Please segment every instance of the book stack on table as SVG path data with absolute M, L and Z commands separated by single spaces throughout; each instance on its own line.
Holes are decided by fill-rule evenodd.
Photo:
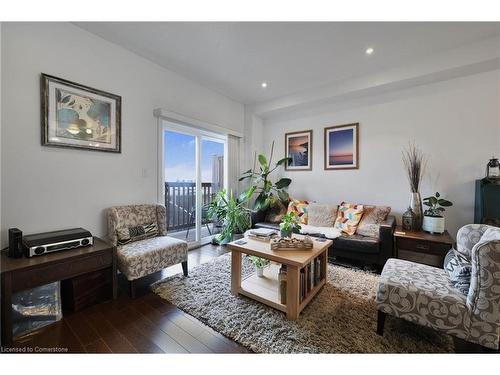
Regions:
M 268 242 L 273 238 L 277 236 L 278 234 L 276 230 L 263 228 L 257 228 L 259 229 L 253 229 L 249 230 L 246 234 L 248 238 L 262 241 L 267 242 Z

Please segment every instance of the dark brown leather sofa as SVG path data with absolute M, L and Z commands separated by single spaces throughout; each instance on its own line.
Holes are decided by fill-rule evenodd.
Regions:
M 379 224 L 379 234 L 378 238 L 367 237 L 355 234 L 351 236 L 344 234 L 333 240 L 333 244 L 329 251 L 329 258 L 339 257 L 356 260 L 368 264 L 374 264 L 383 267 L 388 259 L 393 256 L 393 234 L 396 224 L 395 216 L 389 215 L 385 221 Z M 255 228 L 267 228 L 279 230 L 279 224 L 270 223 L 264 221 L 265 214 L 257 214 L 252 217 Z

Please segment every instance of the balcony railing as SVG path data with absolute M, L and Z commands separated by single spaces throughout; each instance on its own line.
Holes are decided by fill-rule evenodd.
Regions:
M 167 212 L 167 231 L 175 231 L 195 227 L 196 188 L 195 182 L 165 182 L 165 204 Z M 217 191 L 215 185 L 204 181 L 201 185 L 202 191 L 202 207 L 206 207 L 213 199 Z M 206 209 L 202 209 L 202 223 L 204 224 L 210 221 L 206 217 Z

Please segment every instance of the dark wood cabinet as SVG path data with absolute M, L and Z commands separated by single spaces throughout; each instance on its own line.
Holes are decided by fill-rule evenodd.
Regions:
M 6 346 L 12 344 L 12 294 L 18 292 L 51 283 L 57 281 L 61 281 L 63 292 L 62 299 L 63 307 L 67 302 L 74 310 L 98 301 L 105 294 L 110 297 L 116 298 L 117 289 L 116 278 L 116 251 L 115 247 L 100 239 L 95 237 L 93 246 L 78 248 L 30 258 L 21 258 L 15 259 L 7 257 L 7 252 L 1 251 L 1 343 Z M 107 291 L 103 291 L 103 285 L 107 287 Z
M 447 231 L 442 234 L 432 234 L 422 231 L 410 231 L 404 230 L 400 227 L 397 227 L 394 233 L 395 255 L 397 258 L 438 267 L 442 267 L 446 253 L 452 248 L 454 241 Z
M 112 297 L 112 275 L 105 269 L 81 275 L 70 279 L 63 280 L 61 283 L 61 293 L 62 307 L 64 312 L 76 312 L 93 305 L 107 300 Z

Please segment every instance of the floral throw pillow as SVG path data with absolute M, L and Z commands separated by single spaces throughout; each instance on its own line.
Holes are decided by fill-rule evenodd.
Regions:
M 301 224 L 307 225 L 308 223 L 308 210 L 309 202 L 307 201 L 296 200 L 292 199 L 289 203 L 288 207 L 287 214 L 291 212 L 295 212 L 297 221 Z
M 355 234 L 358 225 L 362 217 L 363 213 L 363 205 L 352 204 L 344 202 L 342 202 L 338 210 L 337 217 L 335 222 L 334 227 L 349 235 Z

